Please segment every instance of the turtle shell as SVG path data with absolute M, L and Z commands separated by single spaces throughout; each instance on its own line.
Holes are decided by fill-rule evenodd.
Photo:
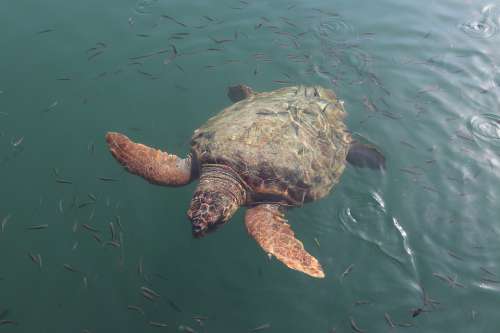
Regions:
M 338 181 L 345 167 L 346 156 L 351 139 L 343 121 L 345 113 L 342 105 L 333 91 L 318 86 L 312 87 L 296 86 L 283 88 L 269 92 L 257 93 L 232 105 L 210 119 L 202 126 L 194 132 L 191 143 L 193 156 L 200 166 L 208 164 L 222 164 L 230 167 L 237 172 L 250 191 L 246 204 L 265 202 L 280 202 L 292 205 L 297 205 L 326 196 Z

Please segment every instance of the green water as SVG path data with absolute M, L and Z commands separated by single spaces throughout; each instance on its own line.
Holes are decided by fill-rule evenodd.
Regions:
M 498 332 L 500 296 L 499 190 L 500 142 L 500 51 L 499 45 L 500 11 L 495 2 L 417 1 L 200 1 L 48 1 L 0 1 L 0 221 L 4 221 L 0 240 L 0 332 L 133 332 L 178 331 L 181 324 L 200 332 L 246 332 L 262 325 L 265 332 L 351 332 L 353 324 L 367 332 L 409 331 L 420 332 Z M 339 185 L 329 197 L 286 213 L 295 233 L 324 266 L 326 279 L 318 280 L 288 269 L 276 260 L 270 261 L 244 229 L 242 208 L 229 224 L 202 240 L 193 240 L 185 213 L 196 183 L 177 189 L 156 187 L 123 171 L 107 151 L 103 135 L 109 130 L 124 132 L 135 140 L 182 155 L 188 152 L 191 132 L 230 103 L 224 94 L 227 86 L 243 82 L 261 91 L 294 84 L 319 84 L 334 89 L 345 102 L 350 131 L 381 147 L 388 159 L 385 173 L 347 168 Z M 98 229 L 104 243 L 110 239 L 109 222 L 113 222 L 122 247 L 100 244 L 82 224 Z M 162 295 L 153 303 L 140 294 L 144 285 Z M 208 316 L 201 328 L 192 315 Z M 166 328 L 150 326 L 151 321 L 169 324 Z M 144 314 L 126 308 L 130 305 L 142 307 Z M 28 230 L 30 226 L 48 224 L 46 229 Z M 418 308 L 425 310 L 414 318 L 411 311 Z M 99 177 L 109 177 L 119 181 L 102 181 Z M 391 329 L 387 315 L 397 327 Z

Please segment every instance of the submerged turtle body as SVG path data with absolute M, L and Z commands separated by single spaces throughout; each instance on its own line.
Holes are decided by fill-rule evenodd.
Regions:
M 301 86 L 284 88 L 270 92 L 257 93 L 230 106 L 209 120 L 201 127 L 195 131 L 192 140 L 192 153 L 200 165 L 213 164 L 222 164 L 231 167 L 242 179 L 251 190 L 245 204 L 256 202 L 284 202 L 289 205 L 297 205 L 325 196 L 338 181 L 344 169 L 346 158 L 351 140 L 343 121 L 345 113 L 342 104 L 332 91 L 319 87 L 306 87 Z
M 318 86 L 310 87 L 301 86 L 284 88 L 269 92 L 255 93 L 247 86 L 240 85 L 229 88 L 229 96 L 235 103 L 210 119 L 192 134 L 191 154 L 183 158 L 134 142 L 122 134 L 110 132 L 105 136 L 111 153 L 129 172 L 139 175 L 154 184 L 169 186 L 181 186 L 199 178 L 187 215 L 191 221 L 193 236 L 200 237 L 229 221 L 239 207 L 248 206 L 245 216 L 246 229 L 268 255 L 273 255 L 288 267 L 318 278 L 325 276 L 319 261 L 305 250 L 301 241 L 296 238 L 284 215 L 287 207 L 299 206 L 306 202 L 325 197 L 339 180 L 347 161 L 356 166 L 375 168 L 384 168 L 385 158 L 374 146 L 351 142 L 351 138 L 345 127 L 343 106 L 332 91 Z

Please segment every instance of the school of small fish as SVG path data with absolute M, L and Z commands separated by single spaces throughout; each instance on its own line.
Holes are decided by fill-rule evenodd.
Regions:
M 151 18 L 153 27 L 150 31 L 141 31 L 138 26 L 139 14 L 131 15 L 123 24 L 128 26 L 137 43 L 147 40 L 160 33 L 164 36 L 163 43 L 138 54 L 128 54 L 123 67 L 97 70 L 91 80 L 104 80 L 127 72 L 132 73 L 137 79 L 158 80 L 164 77 L 164 72 L 151 70 L 149 64 L 159 64 L 184 75 L 201 75 L 214 72 L 223 67 L 244 65 L 251 77 L 260 76 L 277 60 L 272 48 L 287 50 L 285 60 L 292 66 L 301 66 L 301 75 L 326 77 L 332 89 L 368 85 L 373 93 L 360 96 L 357 101 L 365 117 L 361 124 L 376 116 L 397 122 L 403 114 L 390 109 L 391 93 L 371 67 L 373 60 L 362 48 L 363 42 L 378 37 L 373 32 L 360 32 L 352 39 L 342 39 L 330 44 L 324 42 L 338 31 L 336 27 L 342 21 L 339 14 L 332 9 L 310 8 L 298 3 L 292 3 L 282 10 L 286 13 L 301 11 L 314 24 L 308 27 L 289 17 L 255 17 L 250 26 L 237 27 L 230 33 L 220 33 L 220 28 L 232 18 L 201 15 L 188 17 L 177 17 L 171 13 L 159 13 Z M 71 198 L 62 197 L 52 207 L 59 216 L 75 218 L 63 227 L 56 221 L 41 221 L 37 219 L 38 211 L 47 204 L 41 196 L 30 221 L 19 220 L 17 211 L 0 210 L 0 241 L 14 231 L 22 230 L 27 237 L 43 237 L 53 231 L 64 229 L 73 236 L 65 248 L 75 254 L 90 241 L 95 246 L 116 255 L 118 269 L 125 272 L 129 253 L 127 241 L 134 232 L 141 232 L 118 213 L 121 203 L 109 197 L 100 197 L 99 191 L 82 193 L 77 191 L 83 180 L 64 171 L 63 165 L 48 171 L 52 183 L 58 190 L 62 187 L 75 189 Z M 210 323 L 222 319 L 190 312 L 183 300 L 173 300 L 164 287 L 169 279 L 152 267 L 146 267 L 147 257 L 140 256 L 133 269 L 141 283 L 133 291 L 140 297 L 123 306 L 124 315 L 143 322 L 145 328 L 186 332 L 209 332 Z M 78 279 L 78 287 L 87 291 L 92 288 L 97 275 L 91 268 L 79 265 L 77 260 L 63 260 L 35 243 L 26 245 L 22 257 L 32 274 L 46 274 L 50 270 L 59 270 L 65 274 L 65 279 Z M 416 319 L 439 313 L 443 308 L 443 302 L 430 298 L 422 284 L 418 289 L 423 298 L 415 301 L 415 307 L 407 310 L 407 315 L 394 319 L 388 311 L 380 315 L 380 320 L 386 323 L 388 331 L 417 326 Z M 0 166 L 6 165 L 24 154 L 29 154 L 29 145 L 35 139 L 27 133 L 10 133 L 1 127 L 0 138 L 6 136 L 7 154 L 1 157 Z M 421 189 L 432 195 L 439 195 L 439 189 L 421 181 L 437 161 L 430 158 L 420 164 L 398 167 L 395 171 L 411 179 Z M 92 65 L 101 65 L 113 51 L 113 41 L 98 41 L 82 47 L 82 60 Z M 24 323 L 15 307 L 4 303 L 0 293 L 0 332 L 11 327 L 14 332 L 21 332 Z M 264 36 L 272 35 L 273 45 L 248 51 L 246 57 L 239 59 L 227 58 L 226 54 L 230 48 L 246 46 Z M 434 271 L 429 277 L 454 291 L 471 287 L 453 272 Z M 55 116 L 66 107 L 67 101 L 60 96 L 47 98 L 36 111 L 42 117 Z M 417 117 L 426 112 L 425 97 L 441 91 L 442 87 L 432 84 L 415 92 L 413 103 Z M 361 267 L 352 262 L 346 267 L 337 267 L 334 282 L 348 289 L 351 275 L 364 274 Z M 300 84 L 300 76 L 291 69 L 268 80 L 269 85 L 275 87 Z M 316 64 L 308 47 L 313 36 L 322 42 L 317 46 L 323 55 L 332 59 L 330 69 Z M 481 265 L 478 283 L 489 285 L 500 285 L 500 276 L 486 265 Z M 154 306 L 167 308 L 185 319 L 182 323 L 170 322 L 171 316 L 158 317 L 149 315 Z M 272 313 L 268 319 L 239 329 L 243 332 L 273 331 Z M 343 319 L 352 332 L 370 332 L 369 323 L 360 323 L 351 315 Z M 92 176 L 103 186 L 114 186 L 120 179 L 103 174 L 96 174 Z M 251 7 L 254 1 L 239 0 L 227 6 L 234 11 L 243 12 Z M 49 27 L 32 32 L 40 38 L 49 38 L 61 30 Z M 67 84 L 81 79 L 68 70 L 67 74 L 58 75 L 54 80 Z M 452 139 L 470 143 L 476 140 L 470 134 L 457 130 Z M 190 56 L 208 60 L 201 68 L 191 68 L 186 65 Z M 443 253 L 459 263 L 466 260 L 465 254 L 447 250 Z M 92 156 L 102 143 L 90 141 L 82 151 Z M 418 151 L 419 147 L 406 139 L 396 140 L 405 150 Z M 109 214 L 105 221 L 95 218 L 97 206 L 105 206 Z M 359 299 L 351 305 L 368 309 L 376 300 Z M 193 46 L 188 43 L 192 36 L 205 36 L 206 44 Z M 180 93 L 189 92 L 189 88 L 177 82 L 171 85 Z M 1 274 L 6 268 L 6 262 L 0 270 L 0 289 L 9 283 Z M 0 122 L 10 117 L 12 110 L 0 110 Z M 321 253 L 320 235 L 315 235 L 311 240 Z M 461 185 L 466 180 L 448 176 L 448 181 Z M 93 333 L 97 331 L 87 327 L 78 327 L 74 331 Z M 82 96 L 82 104 L 90 103 L 92 96 Z M 470 315 L 473 322 L 479 314 L 473 309 Z M 10 93 L 3 85 L 0 98 Z M 141 132 L 141 127 L 129 127 L 127 130 Z M 479 25 L 468 25 L 468 29 L 480 29 Z M 431 36 L 430 32 L 421 38 L 427 39 Z M 139 11 L 147 11 L 145 4 Z M 414 60 L 403 60 L 411 65 Z M 329 241 L 321 238 L 323 245 Z M 475 178 L 477 173 L 468 177 Z M 85 218 L 76 218 L 84 214 Z

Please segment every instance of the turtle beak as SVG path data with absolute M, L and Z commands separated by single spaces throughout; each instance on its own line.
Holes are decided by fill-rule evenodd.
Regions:
M 201 238 L 205 235 L 208 228 L 207 227 L 204 223 L 201 223 L 197 221 L 193 221 L 192 224 L 192 233 L 193 237 L 197 238 Z
M 224 222 L 220 221 L 213 223 L 208 223 L 208 224 L 204 221 L 202 221 L 195 219 L 193 220 L 192 221 L 192 233 L 193 237 L 197 238 L 201 238 L 210 233 L 216 230 L 217 230 L 220 225 L 224 224 Z

